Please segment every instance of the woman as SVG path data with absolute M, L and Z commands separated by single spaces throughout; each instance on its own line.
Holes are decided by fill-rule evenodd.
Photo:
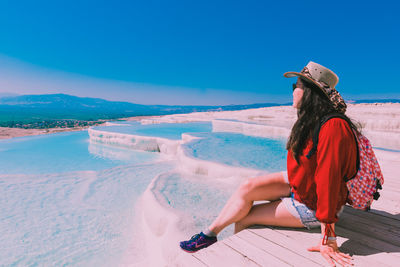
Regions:
M 246 180 L 230 198 L 214 222 L 204 231 L 194 236 L 189 240 L 180 243 L 181 248 L 188 252 L 195 252 L 212 244 L 217 241 L 216 235 L 231 223 L 235 223 L 235 233 L 255 224 L 292 227 L 304 227 L 308 228 L 321 227 L 321 242 L 316 246 L 308 249 L 312 251 L 319 251 L 329 263 L 334 264 L 333 260 L 343 265 L 351 263 L 349 255 L 339 252 L 334 231 L 334 225 L 347 199 L 347 188 L 343 177 L 352 177 L 356 174 L 357 148 L 352 130 L 358 130 L 354 124 L 349 124 L 341 118 L 333 118 L 329 120 L 321 127 L 317 150 L 310 158 L 305 157 L 313 146 L 312 138 L 313 130 L 325 115 L 333 113 L 345 113 L 346 107 L 345 103 L 335 88 L 339 78 L 332 71 L 314 62 L 309 62 L 301 72 L 286 72 L 285 77 L 299 77 L 293 87 L 293 107 L 298 109 L 298 117 L 292 129 L 287 144 L 287 172 L 275 173 Z M 271 202 L 256 205 L 252 202 L 266 199 Z

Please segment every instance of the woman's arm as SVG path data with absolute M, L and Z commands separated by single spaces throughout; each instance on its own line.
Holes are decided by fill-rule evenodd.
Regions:
M 307 250 L 312 251 L 319 251 L 324 258 L 333 266 L 335 266 L 334 261 L 344 266 L 353 265 L 352 261 L 352 257 L 348 254 L 340 252 L 337 245 L 336 238 L 334 230 L 335 226 L 334 224 L 329 224 L 321 223 L 321 236 L 319 244 L 317 246 L 311 247 Z
M 337 213 L 339 208 L 346 203 L 347 190 L 344 178 L 355 173 L 356 165 L 356 155 L 357 155 L 353 133 L 345 121 L 341 119 L 334 118 L 330 120 L 322 126 L 320 133 L 316 157 L 317 165 L 315 173 L 315 177 L 317 200 L 316 217 L 320 222 L 331 223 L 335 223 L 338 219 Z
M 343 179 L 349 172 L 353 173 L 356 166 L 356 149 L 353 136 L 351 130 L 345 121 L 341 119 L 331 119 L 321 128 L 318 146 L 316 175 L 315 175 L 317 198 L 316 218 L 321 222 L 321 239 L 318 245 L 308 249 L 311 251 L 319 251 L 326 260 L 334 266 L 334 261 L 345 266 L 351 264 L 351 257 L 347 254 L 341 253 L 338 248 L 334 231 L 335 227 L 334 223 L 338 220 L 337 213 L 337 207 L 344 204 L 345 200 L 345 196 L 342 189 L 346 187 Z M 347 164 L 352 161 L 354 166 Z M 348 149 L 352 147 L 355 149 Z

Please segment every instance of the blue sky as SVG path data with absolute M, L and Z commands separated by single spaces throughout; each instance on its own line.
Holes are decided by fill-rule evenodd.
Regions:
M 282 73 L 292 70 L 299 71 L 310 59 L 334 70 L 340 78 L 337 88 L 346 99 L 383 98 L 399 98 L 400 56 L 400 20 L 397 13 L 400 7 L 397 1 L 220 1 L 153 1 L 0 1 L 0 93 L 11 92 L 22 94 L 63 93 L 148 104 L 241 104 L 271 102 L 291 102 L 291 80 L 282 77 Z

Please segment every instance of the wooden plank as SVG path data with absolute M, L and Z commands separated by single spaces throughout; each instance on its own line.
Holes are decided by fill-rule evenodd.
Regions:
M 322 257 L 320 253 L 314 252 L 309 252 L 307 249 L 312 246 L 316 245 L 320 240 L 320 229 L 307 230 L 303 229 L 289 228 L 274 228 L 274 232 L 275 231 L 283 236 L 292 240 L 291 242 L 295 243 L 299 245 L 298 251 L 304 251 L 310 253 L 308 257 L 319 261 L 321 265 L 330 266 L 328 262 Z M 379 265 L 384 266 L 389 266 L 384 264 L 383 265 L 379 262 L 372 261 L 370 260 L 366 260 L 365 257 L 353 257 L 353 263 L 357 266 L 366 266 L 370 267 L 372 262 L 373 266 Z M 340 247 L 341 244 L 347 240 L 338 236 L 338 246 Z M 341 252 L 352 254 L 350 252 L 343 249 L 341 249 Z
M 399 215 L 400 213 L 400 207 L 399 200 L 392 200 L 388 199 L 390 200 L 380 201 L 380 200 L 373 203 L 372 206 L 373 209 L 381 210 L 389 214 L 395 215 Z
M 247 241 L 252 243 L 257 246 L 266 251 L 273 254 L 274 256 L 287 263 L 294 266 L 319 266 L 324 263 L 322 257 L 313 257 L 312 253 L 305 250 L 301 250 L 296 242 L 287 238 L 285 238 L 272 230 L 273 229 L 265 228 L 263 229 L 248 229 L 249 234 L 250 233 L 254 235 L 244 235 L 241 237 Z
M 357 266 L 364 266 L 369 267 L 373 266 L 386 267 L 391 267 L 393 266 L 393 262 L 385 263 L 381 259 L 379 254 L 372 254 L 367 256 L 363 255 L 352 255 L 352 252 L 343 247 L 341 247 L 340 250 L 341 252 L 350 254 L 352 256 L 354 265 Z
M 304 231 L 298 231 L 297 229 L 293 230 L 283 229 L 276 229 L 276 231 L 284 235 L 287 235 L 293 238 L 294 242 L 304 242 L 308 245 L 301 248 L 305 250 L 308 248 L 319 242 L 320 237 L 320 229 L 318 232 L 308 233 Z M 353 256 L 353 263 L 357 266 L 382 266 L 388 266 L 376 261 L 367 259 L 363 256 Z M 329 265 L 324 258 L 318 253 L 314 253 L 314 257 L 318 257 L 325 261 L 325 265 Z M 340 247 L 342 243 L 346 241 L 346 240 L 338 236 L 338 246 Z M 340 248 L 341 252 L 352 254 L 351 252 L 345 249 Z
M 246 234 L 246 230 L 245 230 L 222 241 L 228 246 L 240 252 L 248 257 L 254 261 L 258 264 L 262 266 L 291 266 L 286 263 L 280 260 L 274 256 L 267 252 L 241 238 L 242 236 Z
M 245 230 L 237 234 L 193 255 L 195 259 L 194 263 L 200 266 L 221 266 L 221 264 L 232 266 L 308 266 L 329 265 L 318 253 L 309 252 L 305 249 L 319 241 L 320 229 L 315 229 L 310 231 L 273 227 L 274 228 L 253 229 Z M 381 216 L 374 213 L 355 210 L 350 207 L 346 207 L 340 221 L 337 225 L 338 243 L 342 252 L 353 254 L 354 263 L 358 266 L 391 266 L 400 259 L 400 247 L 397 240 L 400 235 L 400 221 L 397 217 Z
M 184 267 L 191 266 L 200 267 L 209 266 L 198 260 L 200 259 L 195 258 L 193 254 L 185 253 L 187 252 L 182 252 L 177 258 L 174 263 L 173 263 L 169 266 Z
M 358 216 L 348 213 L 343 213 L 340 217 L 340 219 L 337 224 L 337 225 L 352 231 L 358 232 L 375 238 L 392 244 L 400 247 L 400 227 L 391 226 L 378 221 L 373 221 L 363 216 Z
M 307 251 L 307 248 L 315 244 L 314 240 L 313 242 L 305 243 L 299 240 L 294 240 L 290 234 L 283 234 L 276 231 L 275 227 L 267 227 L 263 227 L 258 229 L 259 233 L 265 236 L 274 241 L 279 243 L 288 249 L 321 265 L 326 264 L 325 260 L 321 256 L 316 253 L 311 252 Z M 248 230 L 253 231 L 253 228 Z M 284 228 L 287 229 L 289 228 Z
M 363 246 L 367 246 L 369 247 L 377 250 L 384 253 L 390 253 L 391 256 L 395 257 L 399 257 L 397 260 L 399 260 L 400 262 L 400 247 L 388 243 L 371 237 L 367 235 L 362 234 L 343 228 L 339 226 L 336 226 L 335 229 L 337 235 L 347 237 L 351 242 L 356 241 Z M 391 258 L 395 261 L 397 259 L 395 258 Z
M 343 224 L 343 219 L 355 220 L 359 222 L 359 224 L 371 226 L 384 230 L 391 233 L 393 235 L 400 236 L 400 221 L 394 218 L 387 217 L 376 214 L 375 213 L 358 211 L 352 211 L 348 210 L 343 213 L 339 220 L 337 224 Z
M 352 241 L 350 248 L 348 245 L 348 239 L 338 235 L 338 239 L 337 241 L 340 251 L 350 254 L 353 258 L 355 263 L 365 266 L 390 266 L 391 259 L 393 259 L 392 256 L 387 256 L 383 258 L 377 255 L 382 255 L 385 253 L 376 249 L 368 247 L 361 243 L 356 241 Z M 280 229 L 275 229 L 277 232 L 285 236 L 289 236 L 297 242 L 303 242 L 307 244 L 307 245 L 304 249 L 308 248 L 320 241 L 320 230 L 312 232 L 308 232 L 305 230 L 278 228 Z
M 397 213 L 392 214 L 382 210 L 378 210 L 378 209 L 373 208 L 368 212 L 370 213 L 378 215 L 385 218 L 396 219 L 394 220 L 400 221 L 400 212 L 396 214 Z
M 353 261 L 354 266 L 361 267 L 370 267 L 374 266 L 385 267 L 393 267 L 393 265 L 382 264 L 382 263 L 375 261 L 372 259 L 366 258 L 365 256 L 353 255 L 352 258 L 353 258 L 352 263 Z M 343 250 L 344 253 L 349 253 L 345 250 Z
M 345 206 L 344 210 L 344 214 L 350 214 L 366 218 L 369 220 L 383 224 L 390 225 L 388 226 L 400 227 L 400 215 L 398 218 L 390 214 L 388 215 L 390 216 L 386 216 L 380 215 L 384 212 L 372 209 L 368 212 L 360 210 L 357 210 L 349 206 Z
M 238 252 L 227 246 L 222 242 L 218 242 L 205 249 L 196 252 L 193 256 L 198 259 L 202 262 L 209 266 L 219 266 L 223 263 L 224 266 L 241 267 L 247 266 L 252 267 L 257 267 L 261 266 L 256 263 L 250 259 L 246 256 Z

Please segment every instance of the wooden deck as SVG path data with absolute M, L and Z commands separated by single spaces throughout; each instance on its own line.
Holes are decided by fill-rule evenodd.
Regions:
M 312 230 L 261 226 L 247 229 L 194 254 L 182 253 L 177 259 L 173 266 L 274 266 L 329 266 L 325 259 L 319 253 L 307 251 L 307 248 L 316 244 L 320 237 L 320 229 Z M 400 175 L 390 172 L 391 176 L 385 176 L 385 183 L 379 201 L 374 202 L 372 210 L 368 212 L 360 211 L 346 206 L 336 226 L 337 241 L 341 251 L 353 256 L 355 266 L 381 267 L 388 266 L 400 266 Z M 384 175 L 386 170 L 398 166 L 398 159 L 394 157 L 395 161 L 380 162 Z

